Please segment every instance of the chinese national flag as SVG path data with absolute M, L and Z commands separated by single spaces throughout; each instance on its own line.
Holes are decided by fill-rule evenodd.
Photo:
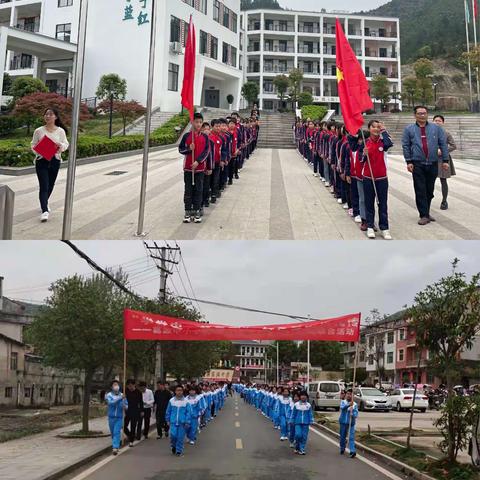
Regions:
M 473 11 L 474 9 L 474 18 L 477 19 L 478 19 L 479 13 L 479 5 L 478 0 L 474 0 L 474 6 Z
M 188 34 L 185 51 L 184 64 L 184 74 L 182 92 L 181 91 L 182 106 L 189 111 L 191 120 L 192 122 L 195 111 L 194 106 L 194 88 L 195 76 L 196 54 L 196 36 L 192 16 L 190 18 Z
M 344 33 L 341 23 L 336 19 L 336 56 L 338 88 L 342 113 L 345 125 L 350 134 L 355 135 L 364 123 L 363 112 L 373 109 L 373 104 L 369 94 L 369 85 L 361 66 L 352 49 Z

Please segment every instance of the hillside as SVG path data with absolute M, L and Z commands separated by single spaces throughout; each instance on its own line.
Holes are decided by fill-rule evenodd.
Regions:
M 424 46 L 430 46 L 433 57 L 450 57 L 454 59 L 458 58 L 459 52 L 464 51 L 466 43 L 465 39 L 464 4 L 461 0 L 394 0 L 376 9 L 366 12 L 358 12 L 363 14 L 381 16 L 391 16 L 400 18 L 400 25 L 402 56 L 403 63 L 409 63 L 417 59 L 417 52 Z
M 267 9 L 283 9 L 276 0 L 241 0 L 241 10 Z

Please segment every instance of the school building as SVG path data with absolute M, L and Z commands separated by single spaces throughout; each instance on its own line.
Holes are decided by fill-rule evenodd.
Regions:
M 197 36 L 197 71 L 195 89 L 195 105 L 229 109 L 228 96 L 233 95 L 232 108 L 238 109 L 243 78 L 239 57 L 240 37 L 239 26 L 240 0 L 170 0 L 156 2 L 157 12 L 154 107 L 166 112 L 179 112 L 183 74 L 184 51 L 190 15 L 193 15 Z M 79 8 L 80 0 L 0 0 L 0 79 L 5 71 L 12 76 L 33 76 L 43 79 L 51 91 L 67 95 L 73 95 L 74 62 L 77 52 Z M 115 72 L 127 81 L 127 97 L 145 104 L 146 100 L 151 22 L 151 0 L 89 0 L 84 79 L 82 98 L 93 100 L 101 75 Z
M 336 66 L 335 19 L 339 18 L 352 47 L 361 63 L 369 82 L 376 74 L 382 74 L 388 77 L 391 92 L 401 92 L 400 28 L 398 18 L 391 18 L 351 15 L 341 12 L 337 13 L 270 10 L 254 10 L 242 12 L 242 25 L 245 29 L 244 45 L 243 49 L 246 53 L 245 67 L 246 79 L 258 83 L 260 92 L 260 109 L 273 110 L 286 105 L 281 105 L 273 81 L 277 75 L 287 75 L 294 68 L 300 69 L 304 75 L 302 90 L 312 93 L 315 103 L 323 103 L 338 111 L 339 107 Z M 391 100 L 391 109 L 396 105 L 401 108 L 401 101 Z

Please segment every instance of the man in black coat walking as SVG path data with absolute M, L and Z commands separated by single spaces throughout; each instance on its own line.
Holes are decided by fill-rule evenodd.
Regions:
M 161 439 L 164 431 L 167 438 L 169 429 L 168 425 L 165 419 L 165 415 L 168 404 L 172 396 L 171 392 L 168 388 L 168 384 L 158 380 L 157 384 L 157 388 L 154 394 L 154 401 L 156 416 L 157 435 L 157 439 Z

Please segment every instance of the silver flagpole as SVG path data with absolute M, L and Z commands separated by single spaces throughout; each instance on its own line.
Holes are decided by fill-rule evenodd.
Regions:
M 467 0 L 464 0 L 465 19 L 466 31 L 467 49 L 467 53 L 470 54 L 469 28 L 469 24 L 467 16 L 468 7 Z M 472 109 L 473 103 L 473 97 L 472 78 L 471 63 L 469 58 L 468 63 L 468 69 L 469 83 L 470 99 L 470 103 Z
M 472 8 L 473 20 L 474 42 L 475 48 L 479 47 L 478 46 L 477 37 L 477 19 L 475 15 L 475 0 L 472 0 Z M 480 87 L 479 70 L 477 66 L 476 69 L 476 75 L 477 97 L 477 101 L 479 101 L 480 103 Z
M 152 0 L 151 15 L 150 53 L 149 60 L 147 96 L 147 101 L 145 117 L 145 132 L 143 156 L 141 184 L 139 208 L 138 224 L 136 236 L 145 236 L 144 225 L 147 179 L 148 169 L 150 132 L 151 126 L 151 120 L 153 101 L 154 74 L 156 45 L 156 29 L 157 17 L 156 0 Z
M 71 134 L 67 172 L 65 198 L 63 220 L 62 239 L 67 240 L 71 239 L 72 216 L 76 168 L 79 122 L 81 103 L 81 99 L 83 80 L 85 51 L 88 9 L 88 0 L 80 0 L 79 13 L 79 21 L 77 46 L 77 52 L 75 62 L 75 72 L 73 96 L 73 105 Z

